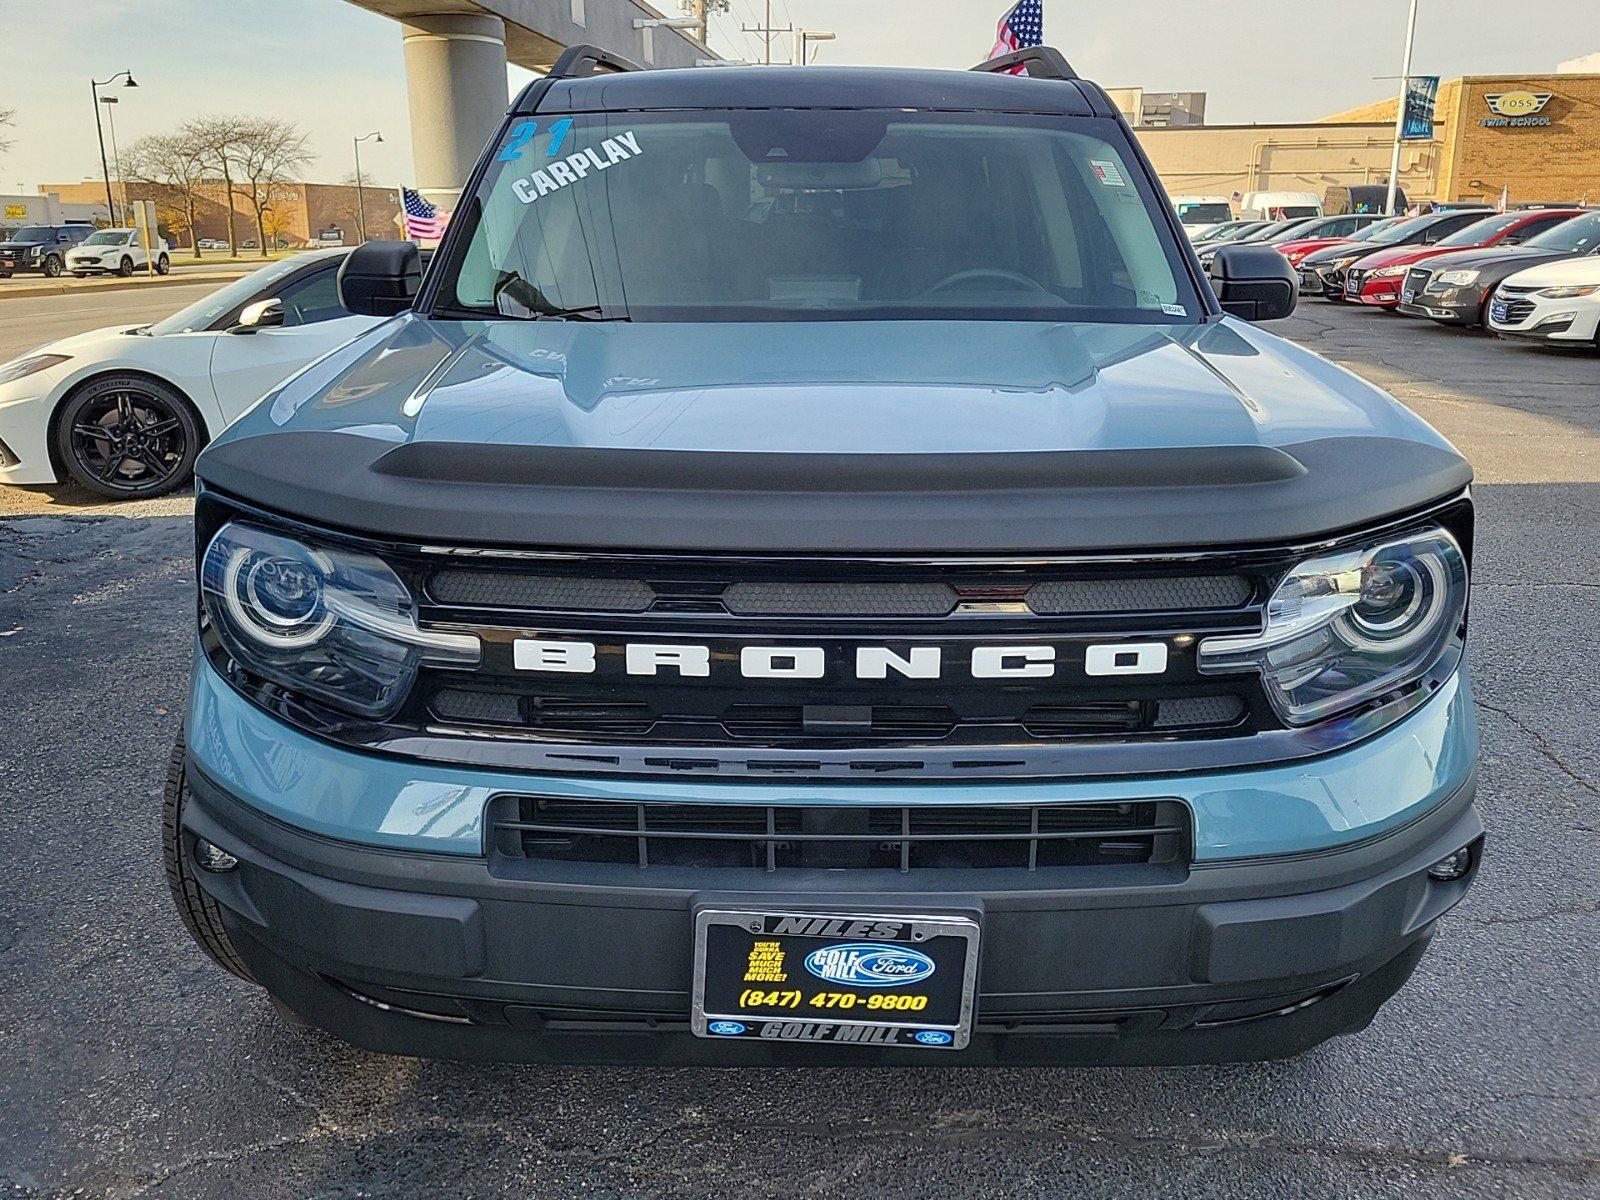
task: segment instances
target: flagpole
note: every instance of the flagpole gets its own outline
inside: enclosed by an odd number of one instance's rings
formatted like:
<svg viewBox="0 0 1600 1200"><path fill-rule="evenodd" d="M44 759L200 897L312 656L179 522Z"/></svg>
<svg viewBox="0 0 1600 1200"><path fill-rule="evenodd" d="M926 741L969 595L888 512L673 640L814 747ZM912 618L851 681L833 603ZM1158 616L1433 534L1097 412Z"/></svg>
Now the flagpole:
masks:
<svg viewBox="0 0 1600 1200"><path fill-rule="evenodd" d="M1391 216L1395 215L1401 155L1418 12L1419 0L1410 0L1408 25L1399 91L1392 158L1385 213Z"/></svg>

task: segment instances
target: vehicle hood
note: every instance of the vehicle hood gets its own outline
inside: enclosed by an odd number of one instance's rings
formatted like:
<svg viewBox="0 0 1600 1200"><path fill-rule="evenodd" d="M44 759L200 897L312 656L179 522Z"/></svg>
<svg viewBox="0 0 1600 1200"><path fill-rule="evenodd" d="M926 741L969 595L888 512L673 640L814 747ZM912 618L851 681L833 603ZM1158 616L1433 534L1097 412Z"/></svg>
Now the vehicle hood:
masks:
<svg viewBox="0 0 1600 1200"><path fill-rule="evenodd" d="M1087 545L1275 538L1283 522L1257 519L1276 491L1306 520L1305 484L1337 506L1312 519L1339 528L1464 487L1471 471L1433 429L1368 383L1292 344L1230 318L1200 326L997 322L584 323L575 321L443 322L407 315L382 325L294 377L217 439L197 467L203 483L299 515L401 536L463 535L459 513L471 512L474 535L556 543L702 546L731 537L740 547L917 549ZM615 491L633 495L620 527L594 532ZM929 496L922 509L950 517L947 526L903 513L909 495ZM668 513L679 503L702 518L691 532ZM1211 523L1220 495L1230 520ZM1095 503L1061 504L1068 493Z"/></svg>
<svg viewBox="0 0 1600 1200"><path fill-rule="evenodd" d="M1454 269L1494 267L1509 270L1523 269L1518 265L1529 266L1558 260L1570 256L1567 252L1532 249L1520 246L1492 246L1451 251L1434 257L1428 265L1435 272Z"/></svg>
<svg viewBox="0 0 1600 1200"><path fill-rule="evenodd" d="M1360 260L1360 266L1365 271L1373 271L1387 267L1410 265L1454 252L1449 249L1441 250L1436 247L1415 245L1398 247L1367 255Z"/></svg>
<svg viewBox="0 0 1600 1200"><path fill-rule="evenodd" d="M41 247L45 244L39 243L28 243L5 241L0 241L0 253L13 253L30 250L37 247Z"/></svg>
<svg viewBox="0 0 1600 1200"><path fill-rule="evenodd" d="M36 353L60 353L76 357L96 357L116 354L118 350L126 345L126 335L131 331L145 327L138 324L130 324L102 328L69 336L39 347Z"/></svg>
<svg viewBox="0 0 1600 1200"><path fill-rule="evenodd" d="M1559 259L1516 272L1504 281L1509 285L1525 287L1544 287L1573 285L1600 284L1600 258L1592 254L1578 257Z"/></svg>
<svg viewBox="0 0 1600 1200"><path fill-rule="evenodd" d="M1375 254L1403 247L1385 246L1374 246L1348 239L1334 243L1307 256L1301 263L1305 266L1321 265L1350 254L1355 254L1362 258L1370 257Z"/></svg>

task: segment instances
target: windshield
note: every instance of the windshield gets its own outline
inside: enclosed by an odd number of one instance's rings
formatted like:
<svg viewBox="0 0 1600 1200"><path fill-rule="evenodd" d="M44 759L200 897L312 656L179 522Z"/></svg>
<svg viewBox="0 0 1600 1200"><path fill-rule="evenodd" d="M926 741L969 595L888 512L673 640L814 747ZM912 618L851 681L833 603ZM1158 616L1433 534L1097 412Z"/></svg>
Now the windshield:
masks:
<svg viewBox="0 0 1600 1200"><path fill-rule="evenodd" d="M1475 247L1483 245L1526 220L1526 214L1512 214L1493 217L1473 223L1441 239L1436 245L1442 247Z"/></svg>
<svg viewBox="0 0 1600 1200"><path fill-rule="evenodd" d="M1281 226L1267 239L1272 242L1284 242L1310 234L1314 229L1322 224L1322 220L1319 216L1293 221Z"/></svg>
<svg viewBox="0 0 1600 1200"><path fill-rule="evenodd" d="M54 230L49 227L22 227L13 234L10 240L17 243L26 243L33 244L49 242L54 240Z"/></svg>
<svg viewBox="0 0 1600 1200"><path fill-rule="evenodd" d="M1308 205L1293 205L1275 206L1273 210L1276 215L1282 218L1299 218L1316 217L1321 215L1319 207L1313 203Z"/></svg>
<svg viewBox="0 0 1600 1200"><path fill-rule="evenodd" d="M1526 247L1541 250L1585 254L1593 251L1600 243L1600 211L1573 218L1523 243Z"/></svg>
<svg viewBox="0 0 1600 1200"><path fill-rule="evenodd" d="M1400 243L1413 234L1419 232L1434 223L1434 218L1427 216L1398 219L1396 223L1375 233L1365 240L1375 245L1387 245Z"/></svg>
<svg viewBox="0 0 1600 1200"><path fill-rule="evenodd" d="M1179 202L1176 209L1182 224L1208 224L1229 221L1233 216L1230 204L1226 202Z"/></svg>
<svg viewBox="0 0 1600 1200"><path fill-rule="evenodd" d="M87 246L102 245L117 245L126 244L129 237L129 232L120 230L102 230L92 234L84 240L83 245Z"/></svg>
<svg viewBox="0 0 1600 1200"><path fill-rule="evenodd" d="M305 258L296 256L263 268L230 283L150 327L148 332L154 336L191 332L208 328L221 318L279 280L305 267Z"/></svg>
<svg viewBox="0 0 1600 1200"><path fill-rule="evenodd" d="M715 110L659 113L614 113L521 120L510 127L482 185L457 215L451 261L441 278L440 306L458 315L651 320L974 319L1161 321L1202 314L1203 304L1183 275L1175 244L1159 222L1159 201L1119 149L1094 134L1114 127L1103 121L1025 116L845 110Z"/></svg>
<svg viewBox="0 0 1600 1200"><path fill-rule="evenodd" d="M1377 241L1381 234L1397 225L1411 219L1403 217L1395 216L1372 222L1357 229L1349 235L1347 240L1354 241Z"/></svg>

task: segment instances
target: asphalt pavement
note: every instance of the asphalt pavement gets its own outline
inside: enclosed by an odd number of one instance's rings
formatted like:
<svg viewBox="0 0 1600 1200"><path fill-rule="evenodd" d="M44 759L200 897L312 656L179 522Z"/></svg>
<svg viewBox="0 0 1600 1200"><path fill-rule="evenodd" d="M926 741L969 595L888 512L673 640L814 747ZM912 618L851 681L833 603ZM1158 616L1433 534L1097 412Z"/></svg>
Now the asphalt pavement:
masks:
<svg viewBox="0 0 1600 1200"><path fill-rule="evenodd" d="M0 1096L0 1182L15 1200L63 1196L303 1200L310 1197L912 1198L1051 1197L1593 1197L1600 1193L1600 785L1600 750L1594 733L1600 606L1600 357L1508 346L1390 316L1313 304L1278 329L1392 389L1467 451L1480 473L1472 658L1484 735L1480 799L1489 834L1487 863L1470 897L1445 920L1417 975L1365 1032L1279 1064L1161 1070L755 1070L490 1068L377 1057L283 1023L259 993L215 970L183 935L168 901L158 854L159 795L167 750L182 718L192 613L188 520L124 507L65 516L46 510L0 522L0 678L12 714L0 746Z"/></svg>

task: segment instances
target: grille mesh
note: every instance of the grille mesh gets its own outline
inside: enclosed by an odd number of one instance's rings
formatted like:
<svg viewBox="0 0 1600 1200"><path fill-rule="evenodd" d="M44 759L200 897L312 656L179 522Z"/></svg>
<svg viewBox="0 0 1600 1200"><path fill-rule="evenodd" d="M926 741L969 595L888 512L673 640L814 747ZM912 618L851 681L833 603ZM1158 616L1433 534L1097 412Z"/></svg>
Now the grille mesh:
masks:
<svg viewBox="0 0 1600 1200"><path fill-rule="evenodd" d="M622 612L646 612L655 600L655 593L648 584L637 580L534 575L493 571L447 570L433 575L430 591L439 603L486 607L548 609L567 611Z"/></svg>
<svg viewBox="0 0 1600 1200"><path fill-rule="evenodd" d="M956 604L956 592L947 585L936 583L780 583L746 582L729 586L722 597L728 612L739 615L898 616L943 616L951 612Z"/></svg>
<svg viewBox="0 0 1600 1200"><path fill-rule="evenodd" d="M1250 583L1241 576L1216 575L1187 577L1048 581L1035 586L1027 595L1029 607L1040 615L1064 615L1080 613L1170 611L1236 607L1245 603L1251 595Z"/></svg>

